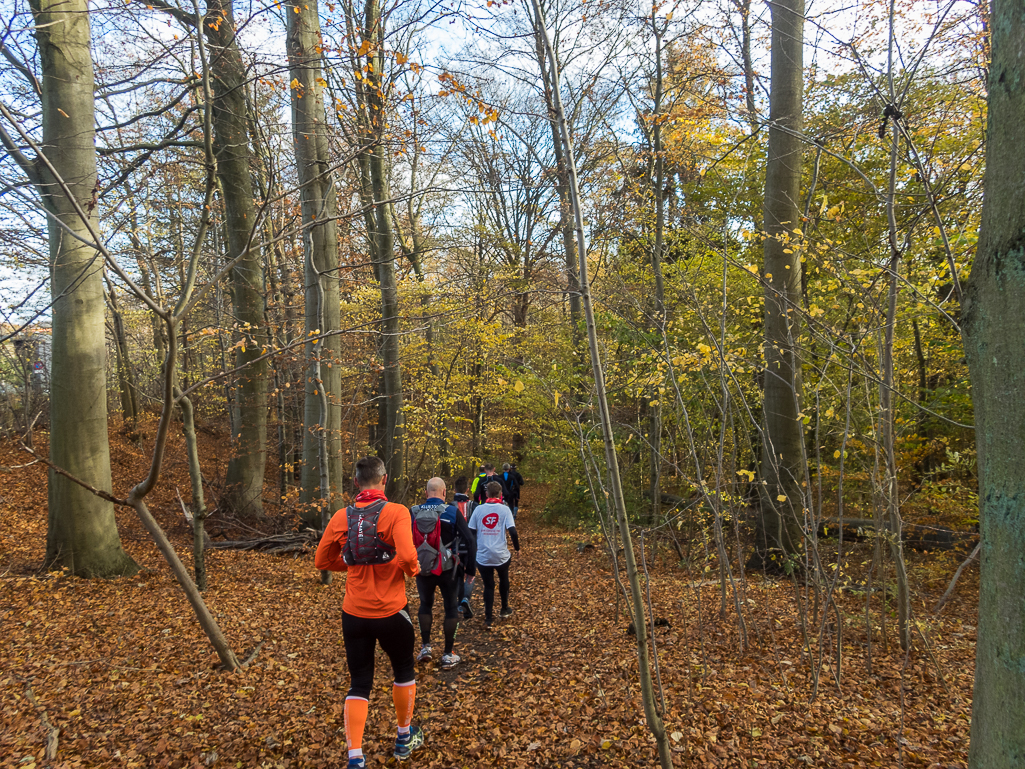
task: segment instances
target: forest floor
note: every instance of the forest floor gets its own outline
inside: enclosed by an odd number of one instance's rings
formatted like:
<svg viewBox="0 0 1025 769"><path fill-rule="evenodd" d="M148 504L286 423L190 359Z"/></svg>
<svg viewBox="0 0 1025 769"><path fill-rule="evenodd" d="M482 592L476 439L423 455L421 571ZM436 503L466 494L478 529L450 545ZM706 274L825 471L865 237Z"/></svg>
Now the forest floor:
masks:
<svg viewBox="0 0 1025 769"><path fill-rule="evenodd" d="M209 552L207 601L241 658L263 642L253 662L243 672L224 673L168 568L130 511L117 511L124 546L143 569L132 579L90 581L39 572L46 541L46 469L37 464L0 477L0 767L344 767L342 705L348 683L339 626L344 577L321 586L311 553L288 557L220 550ZM843 640L840 674L836 670L835 624L809 621L812 651L818 656L820 630L824 638L817 694L802 637L794 582L749 573L737 586L748 642L743 646L732 593L721 616L719 583L648 550L653 613L670 624L655 631L666 723L677 767L966 767L975 646L976 568L967 570L954 600L937 620L930 613L953 570L913 565L918 623L914 650L906 656L893 640L893 619L888 620L886 650L876 624L869 671L864 593L837 593ZM430 664L419 666L415 720L426 730L426 744L407 767L655 767L658 761L640 703L635 638L628 633L609 559L601 547L578 549L590 536L541 523L545 488L526 486L518 527L523 547L511 566L513 616L485 632L480 614L460 627L456 648L464 662L449 672ZM364 743L369 767L394 766L390 667L381 653ZM187 564L191 564L190 536L173 490L176 484L187 498L187 473L178 440L172 441L165 479L151 506ZM143 477L148 455L114 431L115 494ZM216 477L218 441L203 438L210 477ZM12 445L2 445L0 464L10 467L27 461ZM45 761L46 736L60 730L56 761Z"/></svg>

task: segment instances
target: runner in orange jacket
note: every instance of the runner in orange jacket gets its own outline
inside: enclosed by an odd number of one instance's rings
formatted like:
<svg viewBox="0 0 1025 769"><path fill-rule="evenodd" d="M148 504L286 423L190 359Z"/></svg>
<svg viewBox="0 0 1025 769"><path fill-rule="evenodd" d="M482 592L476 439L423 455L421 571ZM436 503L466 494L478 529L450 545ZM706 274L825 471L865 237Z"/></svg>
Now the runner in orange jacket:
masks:
<svg viewBox="0 0 1025 769"><path fill-rule="evenodd" d="M373 682L375 647L378 642L390 659L394 673L393 697L398 723L398 732L394 750L395 757L403 761L424 742L420 726L411 726L415 697L414 629L408 609L405 590L405 576L415 576L420 570L413 542L409 509L399 504L386 502L377 517L377 536L395 552L388 562L363 565L346 563L343 556L348 536L348 515L345 509L336 512L323 534L315 556L315 568L348 573L342 607L342 630L351 684L344 705L344 721L350 769L361 769L366 766L362 748L362 740ZM366 457L356 462L354 483L360 490L353 503L357 510L386 499L384 492L387 479L383 462L378 457Z"/></svg>

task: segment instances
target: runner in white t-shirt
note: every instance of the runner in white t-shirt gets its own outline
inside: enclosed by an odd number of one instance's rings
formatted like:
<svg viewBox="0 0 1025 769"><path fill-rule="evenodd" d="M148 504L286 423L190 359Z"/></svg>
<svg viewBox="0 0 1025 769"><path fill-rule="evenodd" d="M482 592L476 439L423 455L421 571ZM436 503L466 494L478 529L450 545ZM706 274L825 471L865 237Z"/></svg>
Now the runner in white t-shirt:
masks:
<svg viewBox="0 0 1025 769"><path fill-rule="evenodd" d="M502 605L500 617L509 617L514 612L509 605L509 570L511 555L507 544L506 531L511 536L513 547L518 553L520 546L511 509L502 502L502 485L494 481L487 484L487 500L474 509L469 525L477 539L477 553L476 562L483 584L483 598L485 609L485 627L490 628L493 623L493 613L495 573L499 575L499 592Z"/></svg>

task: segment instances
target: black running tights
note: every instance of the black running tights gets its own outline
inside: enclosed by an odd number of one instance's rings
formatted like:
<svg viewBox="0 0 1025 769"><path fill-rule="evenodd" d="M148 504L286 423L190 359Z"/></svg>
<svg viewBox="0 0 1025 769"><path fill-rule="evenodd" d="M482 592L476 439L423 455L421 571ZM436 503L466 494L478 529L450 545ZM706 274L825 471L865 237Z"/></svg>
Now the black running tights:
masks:
<svg viewBox="0 0 1025 769"><path fill-rule="evenodd" d="M398 685L415 681L415 664L413 656L415 637L413 625L407 609L383 618L362 618L342 612L342 628L347 661L352 683L347 696L369 699L374 677L375 647L378 642L390 659L394 674L394 680Z"/></svg>
<svg viewBox="0 0 1025 769"><path fill-rule="evenodd" d="M502 608L508 607L509 601L510 581L508 576L511 559L499 566L491 566L477 565L483 584L483 601L485 609L485 620L493 619L495 576L496 571L499 579L499 591Z"/></svg>

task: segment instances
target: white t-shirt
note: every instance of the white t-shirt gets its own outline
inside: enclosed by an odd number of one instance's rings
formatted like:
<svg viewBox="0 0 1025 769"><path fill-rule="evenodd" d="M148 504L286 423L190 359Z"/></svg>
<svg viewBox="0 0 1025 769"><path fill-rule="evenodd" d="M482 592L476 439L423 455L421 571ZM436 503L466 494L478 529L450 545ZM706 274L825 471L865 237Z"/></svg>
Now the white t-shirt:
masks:
<svg viewBox="0 0 1025 769"><path fill-rule="evenodd" d="M510 509L503 503L483 503L474 509L468 527L476 531L477 547L476 564L493 567L505 564L511 557L507 542L506 530L516 526Z"/></svg>

